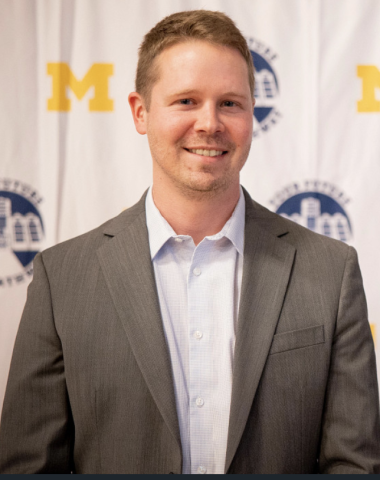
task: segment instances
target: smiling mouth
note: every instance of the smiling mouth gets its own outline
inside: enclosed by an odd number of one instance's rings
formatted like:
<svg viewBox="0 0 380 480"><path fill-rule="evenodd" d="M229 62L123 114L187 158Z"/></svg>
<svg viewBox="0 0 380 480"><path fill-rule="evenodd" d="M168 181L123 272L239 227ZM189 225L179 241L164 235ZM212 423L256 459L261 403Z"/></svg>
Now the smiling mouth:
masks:
<svg viewBox="0 0 380 480"><path fill-rule="evenodd" d="M191 153L203 156L211 157L222 156L220 155L224 155L229 152L228 151L216 150L196 149L191 149L185 148L185 150Z"/></svg>

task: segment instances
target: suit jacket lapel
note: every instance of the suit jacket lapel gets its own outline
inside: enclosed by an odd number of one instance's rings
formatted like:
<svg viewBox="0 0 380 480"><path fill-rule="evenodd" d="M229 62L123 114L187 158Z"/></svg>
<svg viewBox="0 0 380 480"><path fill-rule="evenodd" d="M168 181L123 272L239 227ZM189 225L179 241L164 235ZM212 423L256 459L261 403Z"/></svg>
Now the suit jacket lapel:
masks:
<svg viewBox="0 0 380 480"><path fill-rule="evenodd" d="M160 412L172 434L177 440L179 449L181 445L170 358L163 329L158 297L150 255L148 235L145 218L145 194L139 203L115 219L107 226L105 233L112 238L97 250L97 254L116 309L121 320L135 357L147 384Z"/></svg>
<svg viewBox="0 0 380 480"><path fill-rule="evenodd" d="M295 248L277 236L286 233L286 228L277 216L254 203L248 196L246 202L245 248L242 286L235 351L233 377L233 382L225 472L227 472L234 456L244 430L252 404L268 354L282 306L294 258Z"/></svg>

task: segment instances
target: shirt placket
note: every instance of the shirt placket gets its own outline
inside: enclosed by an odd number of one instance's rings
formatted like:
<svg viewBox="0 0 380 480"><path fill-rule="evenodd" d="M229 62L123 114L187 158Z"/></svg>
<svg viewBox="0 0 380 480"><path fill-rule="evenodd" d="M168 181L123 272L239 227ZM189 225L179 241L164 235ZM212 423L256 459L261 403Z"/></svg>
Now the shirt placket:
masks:
<svg viewBox="0 0 380 480"><path fill-rule="evenodd" d="M213 473L213 458L212 431L211 391L212 387L212 348L211 327L212 317L208 300L211 286L207 279L210 266L207 261L213 242L202 241L195 250L190 267L188 279L189 359L189 381L191 468L191 473Z"/></svg>

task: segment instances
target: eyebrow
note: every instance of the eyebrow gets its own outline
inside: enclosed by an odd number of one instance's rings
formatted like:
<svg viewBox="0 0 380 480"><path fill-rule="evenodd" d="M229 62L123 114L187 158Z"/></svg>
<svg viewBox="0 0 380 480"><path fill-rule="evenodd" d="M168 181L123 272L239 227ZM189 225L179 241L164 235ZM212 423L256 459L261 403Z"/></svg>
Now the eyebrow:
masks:
<svg viewBox="0 0 380 480"><path fill-rule="evenodd" d="M191 95L192 94L196 94L200 92L197 90L182 90L184 91L177 92L175 93L170 95L170 98L174 97ZM221 96L226 96L242 98L244 99L247 98L246 95L244 95L231 91L227 92L222 94L224 95Z"/></svg>
<svg viewBox="0 0 380 480"><path fill-rule="evenodd" d="M230 96L242 98L247 98L247 96L242 94L240 94L235 92L231 91L230 92L226 92L226 93L222 95L226 96Z"/></svg>

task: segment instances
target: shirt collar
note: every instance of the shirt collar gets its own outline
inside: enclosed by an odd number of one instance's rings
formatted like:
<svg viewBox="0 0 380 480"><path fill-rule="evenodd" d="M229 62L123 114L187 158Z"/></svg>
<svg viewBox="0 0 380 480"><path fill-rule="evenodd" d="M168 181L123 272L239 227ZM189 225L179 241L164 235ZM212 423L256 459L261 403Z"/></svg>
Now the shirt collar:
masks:
<svg viewBox="0 0 380 480"><path fill-rule="evenodd" d="M151 257L152 261L164 244L171 238L181 237L181 235L177 235L171 226L161 214L153 201L152 190L150 186L146 198L146 219L149 236L149 241ZM244 249L245 208L245 200L242 188L240 186L240 194L238 202L231 216L224 226L221 231L214 235L205 237L210 240L217 240L224 237L228 238L232 242L239 254L243 255Z"/></svg>

